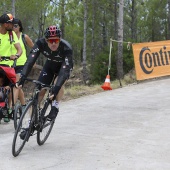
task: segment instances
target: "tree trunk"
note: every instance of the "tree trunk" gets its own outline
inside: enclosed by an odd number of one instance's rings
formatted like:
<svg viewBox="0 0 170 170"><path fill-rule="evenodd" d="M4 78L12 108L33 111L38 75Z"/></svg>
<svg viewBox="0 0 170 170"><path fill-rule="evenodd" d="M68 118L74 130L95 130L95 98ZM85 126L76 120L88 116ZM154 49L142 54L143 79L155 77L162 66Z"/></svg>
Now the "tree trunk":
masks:
<svg viewBox="0 0 170 170"><path fill-rule="evenodd" d="M169 32L170 28L170 0L166 1L168 2L168 27L167 31L168 29L167 33L168 31L167 35L167 39L170 40L170 30Z"/></svg>
<svg viewBox="0 0 170 170"><path fill-rule="evenodd" d="M106 17L105 19L106 12L107 11L103 10L103 21L102 28L103 42L103 46L104 48L107 44L107 40L106 29Z"/></svg>
<svg viewBox="0 0 170 170"><path fill-rule="evenodd" d="M84 5L84 32L83 47L83 71L82 69L83 77L83 81L85 85L88 79L87 67L86 60L86 46L87 32L87 0L85 0L83 1Z"/></svg>
<svg viewBox="0 0 170 170"><path fill-rule="evenodd" d="M118 28L117 20L118 22L117 15L117 0L115 0L114 3L114 39L118 40L117 39L117 33L118 29L117 26Z"/></svg>
<svg viewBox="0 0 170 170"><path fill-rule="evenodd" d="M94 37L95 33L94 35L95 31L95 0L92 0L92 46L91 55L91 59L92 63L91 64L93 65L95 57L95 44L94 46L95 43L95 39L94 41L95 38Z"/></svg>
<svg viewBox="0 0 170 170"><path fill-rule="evenodd" d="M15 0L12 0L12 14L14 18L15 16Z"/></svg>
<svg viewBox="0 0 170 170"><path fill-rule="evenodd" d="M124 0L120 0L119 7L119 14L118 29L118 53L116 62L117 68L117 73L118 79L124 78L123 77L123 16Z"/></svg>
<svg viewBox="0 0 170 170"><path fill-rule="evenodd" d="M61 25L62 37L64 40L65 34L65 0L62 0L61 5Z"/></svg>
<svg viewBox="0 0 170 170"><path fill-rule="evenodd" d="M132 16L131 29L132 29L131 32L132 37L131 37L134 42L138 41L137 40L137 33L136 35L137 29L137 24L136 20L137 22L137 17L136 4L136 0L132 0Z"/></svg>

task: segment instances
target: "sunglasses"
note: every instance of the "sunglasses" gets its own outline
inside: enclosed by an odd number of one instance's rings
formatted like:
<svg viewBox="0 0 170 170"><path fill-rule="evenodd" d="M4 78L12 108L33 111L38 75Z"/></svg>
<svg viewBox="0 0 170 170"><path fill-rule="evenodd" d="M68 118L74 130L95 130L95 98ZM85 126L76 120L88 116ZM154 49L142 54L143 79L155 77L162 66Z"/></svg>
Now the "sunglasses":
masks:
<svg viewBox="0 0 170 170"><path fill-rule="evenodd" d="M47 39L47 42L52 44L55 43L59 43L60 41L60 39Z"/></svg>
<svg viewBox="0 0 170 170"><path fill-rule="evenodd" d="M16 28L18 27L18 24L14 24L13 27Z"/></svg>

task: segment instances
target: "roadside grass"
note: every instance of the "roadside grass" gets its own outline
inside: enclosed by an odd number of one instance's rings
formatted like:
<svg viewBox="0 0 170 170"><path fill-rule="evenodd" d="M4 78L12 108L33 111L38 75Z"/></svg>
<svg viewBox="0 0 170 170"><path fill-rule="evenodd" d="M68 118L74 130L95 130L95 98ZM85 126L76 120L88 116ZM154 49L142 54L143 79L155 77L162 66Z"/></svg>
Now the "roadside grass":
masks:
<svg viewBox="0 0 170 170"><path fill-rule="evenodd" d="M83 85L75 85L70 87L66 87L65 89L64 96L62 100L63 101L67 101L73 99L79 98L79 97L97 93L105 91L100 87L105 83L103 81L103 84L91 85L87 86ZM119 80L110 81L110 85L113 90L121 87L122 84L122 87L127 86L127 85L136 83L135 71L133 70L131 71L127 74L124 77L124 78L119 81Z"/></svg>

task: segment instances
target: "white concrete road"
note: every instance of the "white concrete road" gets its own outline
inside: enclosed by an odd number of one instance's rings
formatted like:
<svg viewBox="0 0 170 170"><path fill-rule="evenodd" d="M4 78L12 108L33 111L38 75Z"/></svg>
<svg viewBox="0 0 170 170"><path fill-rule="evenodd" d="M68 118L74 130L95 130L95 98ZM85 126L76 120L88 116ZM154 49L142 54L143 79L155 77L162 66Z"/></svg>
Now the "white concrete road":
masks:
<svg viewBox="0 0 170 170"><path fill-rule="evenodd" d="M4 123L0 124L0 170L170 170L170 78L168 79L157 80L138 84L110 91L105 91L101 93L84 97L66 102L63 102L60 106L60 112L53 130L47 142L42 146L38 146L36 142L36 136L32 137L26 145L18 157L12 157L11 148L14 131L12 120L8 125Z"/></svg>

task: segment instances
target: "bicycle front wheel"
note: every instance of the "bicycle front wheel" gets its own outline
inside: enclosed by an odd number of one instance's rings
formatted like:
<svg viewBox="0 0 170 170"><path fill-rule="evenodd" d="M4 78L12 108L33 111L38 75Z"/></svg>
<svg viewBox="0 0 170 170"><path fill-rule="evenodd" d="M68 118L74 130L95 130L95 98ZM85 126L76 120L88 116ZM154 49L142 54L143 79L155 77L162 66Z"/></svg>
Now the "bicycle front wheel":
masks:
<svg viewBox="0 0 170 170"><path fill-rule="evenodd" d="M22 114L15 132L12 145L12 153L14 157L18 156L19 154L22 150L26 142L29 139L31 131L31 123L33 118L32 114L33 110L33 104L31 100L27 105L24 112Z"/></svg>
<svg viewBox="0 0 170 170"><path fill-rule="evenodd" d="M14 112L14 128L17 129L17 126L19 122L19 120L22 114L22 106L20 104L16 104Z"/></svg>
<svg viewBox="0 0 170 170"><path fill-rule="evenodd" d="M52 121L48 121L46 118L49 113L51 109L51 103L47 102L46 102L43 109L42 108L41 115L41 120L42 118L41 126L37 133L37 141L38 145L43 145L48 138L52 130L54 124L54 120Z"/></svg>

